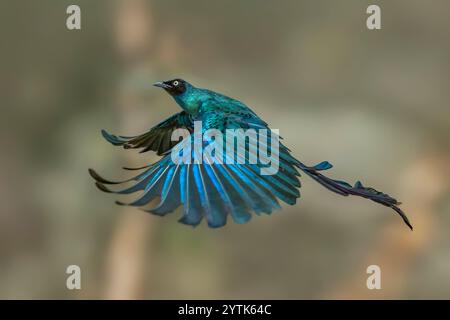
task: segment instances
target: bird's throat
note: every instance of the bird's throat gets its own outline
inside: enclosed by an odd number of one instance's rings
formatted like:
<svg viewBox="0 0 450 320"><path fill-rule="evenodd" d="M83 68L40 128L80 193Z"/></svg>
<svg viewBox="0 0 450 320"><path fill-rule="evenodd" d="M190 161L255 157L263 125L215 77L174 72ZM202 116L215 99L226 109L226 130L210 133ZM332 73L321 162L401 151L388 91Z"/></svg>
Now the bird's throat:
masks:
<svg viewBox="0 0 450 320"><path fill-rule="evenodd" d="M200 100L196 97L189 96L183 95L179 95L181 96L175 96L174 98L178 105L185 111L190 114L195 115L198 113L200 105Z"/></svg>

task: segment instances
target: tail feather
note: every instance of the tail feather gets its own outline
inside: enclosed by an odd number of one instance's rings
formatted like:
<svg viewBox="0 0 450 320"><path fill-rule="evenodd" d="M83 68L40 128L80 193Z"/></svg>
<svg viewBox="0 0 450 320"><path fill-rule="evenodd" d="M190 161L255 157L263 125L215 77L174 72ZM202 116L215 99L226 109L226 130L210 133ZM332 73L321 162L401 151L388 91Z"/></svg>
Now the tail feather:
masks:
<svg viewBox="0 0 450 320"><path fill-rule="evenodd" d="M413 227L405 213L399 208L400 202L390 196L371 187L366 187L359 181L356 182L354 186L344 181L335 180L323 175L318 171L328 170L333 166L326 161L324 161L315 166L311 167L307 166L300 162L298 162L298 167L309 176L326 188L334 192L344 196L353 195L362 197L391 208L400 215L403 220L408 227L413 231Z"/></svg>

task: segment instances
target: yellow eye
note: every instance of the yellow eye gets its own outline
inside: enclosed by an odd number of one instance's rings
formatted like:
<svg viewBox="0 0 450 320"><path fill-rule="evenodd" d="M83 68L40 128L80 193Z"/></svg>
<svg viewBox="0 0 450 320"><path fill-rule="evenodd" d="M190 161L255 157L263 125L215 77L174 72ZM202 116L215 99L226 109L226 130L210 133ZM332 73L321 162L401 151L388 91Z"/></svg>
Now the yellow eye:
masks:
<svg viewBox="0 0 450 320"><path fill-rule="evenodd" d="M172 86L178 86L179 85L179 81L175 80L172 84L174 85Z"/></svg>

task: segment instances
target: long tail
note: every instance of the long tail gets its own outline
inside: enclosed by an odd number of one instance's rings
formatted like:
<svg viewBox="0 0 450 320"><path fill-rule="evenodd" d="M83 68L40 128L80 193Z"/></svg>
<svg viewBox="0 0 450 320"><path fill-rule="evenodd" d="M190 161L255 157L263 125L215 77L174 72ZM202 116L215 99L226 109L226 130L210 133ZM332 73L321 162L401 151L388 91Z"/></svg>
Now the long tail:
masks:
<svg viewBox="0 0 450 320"><path fill-rule="evenodd" d="M309 176L323 186L332 191L343 196L354 195L366 198L391 208L398 213L409 228L413 231L413 228L406 214L399 208L400 202L388 195L373 188L363 186L361 182L357 181L354 186L344 181L334 180L323 175L319 172L321 171L330 169L332 166L329 162L325 161L315 166L311 167L307 166L300 162L298 162L298 167Z"/></svg>

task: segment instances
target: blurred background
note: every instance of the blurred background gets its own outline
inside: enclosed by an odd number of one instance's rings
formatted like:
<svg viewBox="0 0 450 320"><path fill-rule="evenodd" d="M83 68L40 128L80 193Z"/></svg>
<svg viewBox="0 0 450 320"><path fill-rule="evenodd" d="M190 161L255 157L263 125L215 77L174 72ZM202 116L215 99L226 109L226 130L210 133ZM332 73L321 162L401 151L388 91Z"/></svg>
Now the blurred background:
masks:
<svg viewBox="0 0 450 320"><path fill-rule="evenodd" d="M123 299L139 298L152 299L311 299L450 298L450 105L450 18L450 7L447 0L347 1L217 1L145 0L0 1L0 86L1 90L0 223L0 298ZM154 81L181 77L198 86L210 88L243 101L281 133L294 155L309 165L328 160L335 165L331 177L363 182L400 199L415 228L412 233L392 210L363 199L339 197L307 178L302 178L302 197L296 206L287 206L270 216L255 217L246 225L229 224L224 228L211 230L204 223L195 229L178 223L180 210L162 219L136 209L125 209L114 205L115 198L97 190L86 169L94 167L107 177L118 179L128 176L120 167L145 165L158 159L153 153L140 154L111 146L99 135L102 128L117 134L132 135L141 133L180 109L165 93L151 86ZM379 4L382 11L382 30L369 32L366 26L368 4ZM69 31L66 27L66 9L71 3L81 6L82 30ZM66 289L66 267L73 264L81 266L81 290ZM373 264L381 266L381 290L366 289L366 268Z"/></svg>

